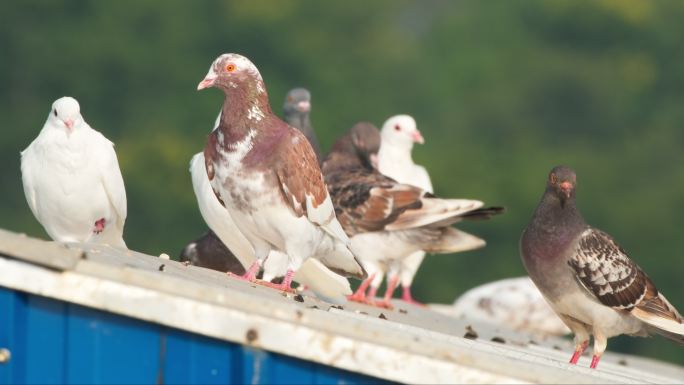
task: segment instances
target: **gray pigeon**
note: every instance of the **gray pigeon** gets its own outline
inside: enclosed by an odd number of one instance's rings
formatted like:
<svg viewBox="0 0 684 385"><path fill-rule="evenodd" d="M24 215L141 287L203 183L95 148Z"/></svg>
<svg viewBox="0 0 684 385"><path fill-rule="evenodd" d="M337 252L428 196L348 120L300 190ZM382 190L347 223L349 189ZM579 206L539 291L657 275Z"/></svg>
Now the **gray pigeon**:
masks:
<svg viewBox="0 0 684 385"><path fill-rule="evenodd" d="M684 321L677 311L658 290L643 270L630 259L622 248L607 234L586 224L576 205L576 173L568 167L558 166L551 170L543 196L530 222L521 237L520 250L523 263L530 277L553 309L573 333L576 347L570 363L575 365L589 343L590 334L594 337L593 358L590 367L595 369L606 347L608 338L623 334L642 336L657 333L684 345Z"/></svg>
<svg viewBox="0 0 684 385"><path fill-rule="evenodd" d="M182 262L187 262L195 266L202 267L224 272L230 272L239 275L245 274L245 270L241 263L235 256L216 235L212 230L210 230L201 237L191 242L182 249L179 260Z"/></svg>
<svg viewBox="0 0 684 385"><path fill-rule="evenodd" d="M288 92L285 98L283 109L284 119L289 125L301 131L310 143L314 151L319 162L321 162L321 155L320 146L310 121L311 101L311 94L306 88L294 88Z"/></svg>

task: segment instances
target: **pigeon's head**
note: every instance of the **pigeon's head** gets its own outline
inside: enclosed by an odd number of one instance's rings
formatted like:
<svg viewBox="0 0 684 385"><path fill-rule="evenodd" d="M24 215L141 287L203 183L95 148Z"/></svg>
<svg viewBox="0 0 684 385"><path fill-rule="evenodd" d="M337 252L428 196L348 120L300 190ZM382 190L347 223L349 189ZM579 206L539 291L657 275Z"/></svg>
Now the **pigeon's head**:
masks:
<svg viewBox="0 0 684 385"><path fill-rule="evenodd" d="M228 93L235 91L265 93L263 81L259 72L255 65L247 58L238 54L231 53L221 55L212 63L207 74L203 80L198 84L197 89L200 90L211 87L219 88Z"/></svg>
<svg viewBox="0 0 684 385"><path fill-rule="evenodd" d="M397 115L390 118L383 124L382 131L382 141L395 146L411 149L414 143L424 144L424 140L422 134L417 128L415 120L410 115Z"/></svg>
<svg viewBox="0 0 684 385"><path fill-rule="evenodd" d="M74 128L79 126L83 120L80 111L80 107L78 101L74 98L66 96L56 100L52 105L52 108L47 119L53 126L65 129L68 133L72 132Z"/></svg>
<svg viewBox="0 0 684 385"><path fill-rule="evenodd" d="M380 146L381 138L379 130L372 123L366 122L360 122L351 127L350 134L352 142L360 159L364 162L367 167L378 168L378 163L377 154Z"/></svg>
<svg viewBox="0 0 684 385"><path fill-rule="evenodd" d="M576 176L575 171L568 167L564 166L556 166L550 171L547 182L547 190L553 192L560 200L562 204L575 195L576 181Z"/></svg>
<svg viewBox="0 0 684 385"><path fill-rule="evenodd" d="M303 88L295 88L290 90L286 96L283 107L285 114L294 114L296 113L305 114L309 112L311 108L311 94L307 89Z"/></svg>

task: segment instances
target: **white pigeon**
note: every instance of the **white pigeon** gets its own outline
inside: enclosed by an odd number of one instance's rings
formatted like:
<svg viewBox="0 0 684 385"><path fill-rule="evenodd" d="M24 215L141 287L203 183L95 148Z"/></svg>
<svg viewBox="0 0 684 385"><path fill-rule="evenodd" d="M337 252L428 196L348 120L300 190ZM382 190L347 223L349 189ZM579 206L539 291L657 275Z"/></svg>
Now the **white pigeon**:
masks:
<svg viewBox="0 0 684 385"><path fill-rule="evenodd" d="M193 187L200 211L203 218L208 226L235 256L246 269L256 261L256 256L252 246L242 233L235 223L228 210L219 201L212 188L206 171L204 154L201 152L194 155L190 163L190 170ZM351 288L348 280L328 269L318 261L308 258L294 276L293 280L307 286L318 297L326 301L337 304L346 302L346 296L352 294ZM280 251L272 250L264 263L262 279L267 282L276 277L283 276L287 273L287 256ZM218 125L218 117L214 127L214 130Z"/></svg>
<svg viewBox="0 0 684 385"><path fill-rule="evenodd" d="M52 239L59 242L93 242L126 247L122 236L127 212L127 203L124 185L113 143L88 125L81 116L79 103L72 97L62 97L53 103L46 122L38 136L21 154L21 167L24 192L31 211Z"/></svg>
<svg viewBox="0 0 684 385"><path fill-rule="evenodd" d="M530 333L542 338L567 335L570 331L552 309L528 276L504 279L487 283L471 289L459 296L452 305L442 305L430 304L430 308L458 318L462 318L477 322L483 322L511 330Z"/></svg>
<svg viewBox="0 0 684 385"><path fill-rule="evenodd" d="M415 120L410 115L396 115L388 119L383 125L381 132L381 144L377 155L378 163L378 170L383 174L403 183L416 186L430 193L434 192L430 177L425 168L413 162L411 154L414 143L424 144L423 136L417 128ZM411 303L418 303L412 299L410 288L414 278L425 256L425 251L419 250L390 266L388 274L389 283L390 287L396 287L398 279L401 283L403 291L402 300Z"/></svg>

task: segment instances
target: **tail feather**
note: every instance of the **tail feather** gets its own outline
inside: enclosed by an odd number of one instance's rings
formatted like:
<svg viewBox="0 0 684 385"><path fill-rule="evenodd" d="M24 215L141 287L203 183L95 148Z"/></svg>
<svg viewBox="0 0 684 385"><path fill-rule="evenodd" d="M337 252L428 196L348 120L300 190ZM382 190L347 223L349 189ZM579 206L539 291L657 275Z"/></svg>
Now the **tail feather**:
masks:
<svg viewBox="0 0 684 385"><path fill-rule="evenodd" d="M684 345L684 320L675 308L669 302L662 293L658 293L657 295L641 303L631 310L631 314L648 325L649 331L657 333L667 338Z"/></svg>
<svg viewBox="0 0 684 385"><path fill-rule="evenodd" d="M429 253L453 253L476 249L483 247L487 244L483 239L452 227L445 227L439 241L431 244L423 250Z"/></svg>
<svg viewBox="0 0 684 385"><path fill-rule="evenodd" d="M328 302L335 304L342 304L346 302L346 296L353 294L348 280L325 267L321 262L314 258L308 258L296 273L294 279L300 283L308 286L311 291L318 297Z"/></svg>
<svg viewBox="0 0 684 385"><path fill-rule="evenodd" d="M447 223L441 226L446 226L452 223L459 221L462 216L467 213L476 210L482 206L483 202L475 200L461 199L453 199L423 198L422 205L419 209L410 209L405 211L393 222L385 226L385 230L391 231L402 230L420 227L437 223Z"/></svg>

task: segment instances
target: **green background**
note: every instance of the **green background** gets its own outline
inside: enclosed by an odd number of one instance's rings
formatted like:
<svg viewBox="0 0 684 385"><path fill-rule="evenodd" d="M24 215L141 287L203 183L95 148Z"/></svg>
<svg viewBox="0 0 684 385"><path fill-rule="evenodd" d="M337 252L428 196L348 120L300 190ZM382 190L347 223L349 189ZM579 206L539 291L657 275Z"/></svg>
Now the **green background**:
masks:
<svg viewBox="0 0 684 385"><path fill-rule="evenodd" d="M125 237L130 248L154 255L164 252L176 257L184 245L205 231L191 187L188 164L192 155L201 150L222 102L219 90L195 91L213 60L221 53L238 52L250 58L259 68L266 83L274 111L280 115L285 91L296 86L309 87L313 96L312 121L324 149L357 121L368 120L380 126L391 114L413 114L427 142L415 148L414 159L428 168L438 196L476 198L508 208L507 213L490 221L461 226L485 238L489 245L480 251L428 257L415 280L415 297L426 302L451 302L463 291L485 282L525 274L518 253L518 239L542 193L548 171L557 164L571 165L578 171L578 203L588 222L612 234L678 308L684 309L682 233L684 226L684 130L684 1L466 1L357 1L331 2L301 1L119 1L4 1L0 2L0 165L0 227L44 238L46 234L30 213L22 189L18 155L40 131L53 100L66 94L79 99L85 119L115 143L128 194L128 214ZM684 350L660 338L642 339L623 337L611 339L608 348L684 363Z"/></svg>

